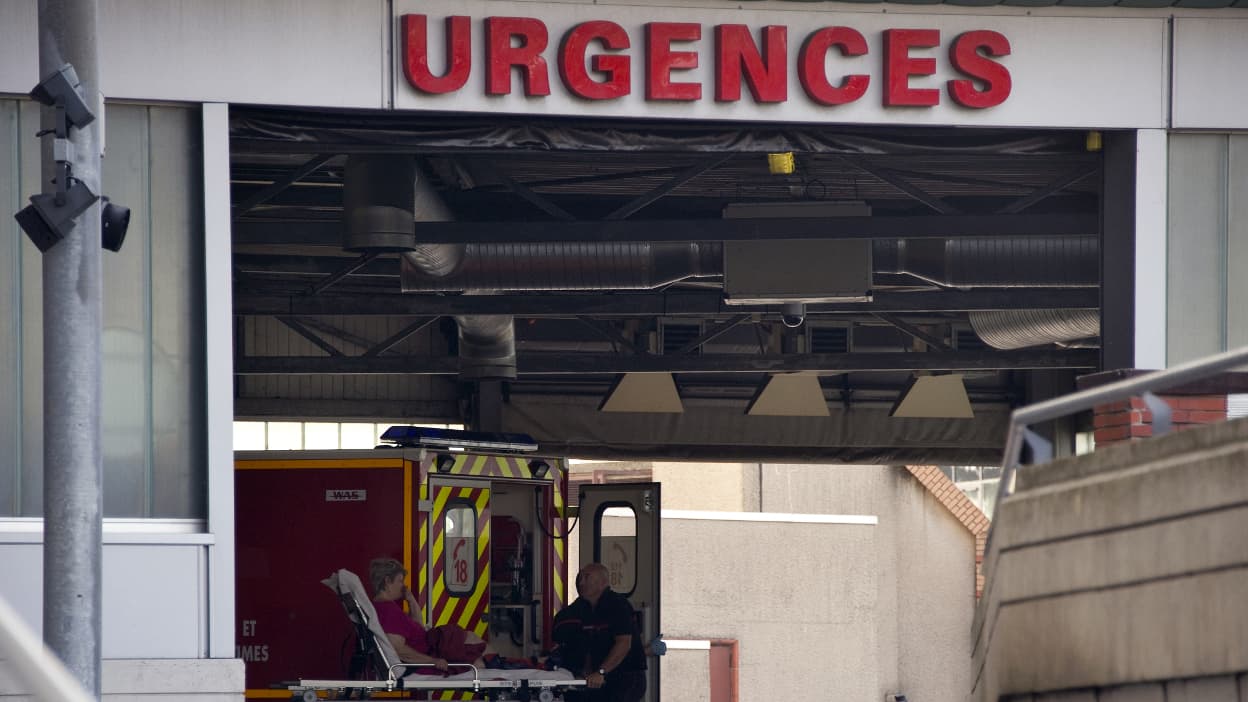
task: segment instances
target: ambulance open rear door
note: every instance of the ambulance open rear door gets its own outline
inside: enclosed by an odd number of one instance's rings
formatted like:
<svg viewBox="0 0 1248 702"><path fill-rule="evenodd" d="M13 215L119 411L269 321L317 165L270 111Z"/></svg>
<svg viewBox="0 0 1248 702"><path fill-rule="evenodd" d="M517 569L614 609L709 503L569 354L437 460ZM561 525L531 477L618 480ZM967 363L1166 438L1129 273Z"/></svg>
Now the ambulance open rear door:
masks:
<svg viewBox="0 0 1248 702"><path fill-rule="evenodd" d="M597 561L606 566L610 574L611 589L627 597L640 618L641 639L644 644L660 634L660 540L661 524L659 483L620 483L601 485L581 485L579 492L579 521L581 530L579 554L581 566ZM647 657L647 702L659 702L659 658Z"/></svg>

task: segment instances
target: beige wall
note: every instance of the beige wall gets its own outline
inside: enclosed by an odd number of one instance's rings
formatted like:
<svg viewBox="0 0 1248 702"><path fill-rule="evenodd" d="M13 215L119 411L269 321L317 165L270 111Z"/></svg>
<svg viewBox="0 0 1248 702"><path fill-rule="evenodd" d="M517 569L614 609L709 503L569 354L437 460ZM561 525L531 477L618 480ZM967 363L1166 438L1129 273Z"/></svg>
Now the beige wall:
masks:
<svg viewBox="0 0 1248 702"><path fill-rule="evenodd" d="M739 700L817 697L835 700L883 700L886 693L899 692L922 702L962 702L970 693L970 626L974 603L974 537L904 469L879 466L654 463L653 478L661 482L663 509L838 515L877 515L878 526L663 519L662 628L668 639L732 638L740 641ZM708 684L704 653L696 651L675 651L662 664L662 697L669 702L691 699ZM576 568L579 528L570 543L572 573Z"/></svg>
<svg viewBox="0 0 1248 702"><path fill-rule="evenodd" d="M662 483L663 508L670 509L704 510L713 511L758 511L759 463L700 463L696 464L656 462L652 464L653 480Z"/></svg>
<svg viewBox="0 0 1248 702"><path fill-rule="evenodd" d="M880 662L878 700L887 692L902 692L911 700L954 702L966 699L970 692L970 625L974 609L974 536L903 468L869 466L766 465L763 470L762 503L764 511L842 514L876 514L879 518L876 555L880 594L877 613L879 625L877 657Z"/></svg>

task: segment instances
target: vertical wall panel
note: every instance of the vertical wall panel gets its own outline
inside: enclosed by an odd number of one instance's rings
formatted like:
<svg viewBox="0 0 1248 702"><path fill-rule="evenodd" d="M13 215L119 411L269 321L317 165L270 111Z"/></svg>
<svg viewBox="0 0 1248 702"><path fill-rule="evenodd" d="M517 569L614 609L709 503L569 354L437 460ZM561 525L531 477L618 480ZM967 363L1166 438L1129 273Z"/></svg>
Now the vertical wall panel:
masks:
<svg viewBox="0 0 1248 702"><path fill-rule="evenodd" d="M131 208L131 218L126 239L120 253L104 252L103 320L103 410L102 424L105 482L104 508L107 515L145 515L149 494L151 420L150 393L150 298L149 294L151 233L150 152L148 109L142 106L108 104L105 129L107 150L104 161L102 187L105 194Z"/></svg>
<svg viewBox="0 0 1248 702"><path fill-rule="evenodd" d="M0 220L0 517L17 515L20 508L20 486L22 421L21 408L22 388L21 355L21 283L22 243L25 238L12 217L2 216ZM24 205L21 187L19 116L17 100L0 101L0 170L0 213L15 212Z"/></svg>
<svg viewBox="0 0 1248 702"><path fill-rule="evenodd" d="M151 173L151 287L154 292L151 303L152 359L152 464L158 468L152 472L151 500L153 516L182 516L206 513L206 483L200 477L206 475L205 361L203 341L204 307L202 175L202 129L198 112L182 108L152 107L150 111ZM164 291L183 291L179 294L160 294Z"/></svg>
<svg viewBox="0 0 1248 702"><path fill-rule="evenodd" d="M1227 175L1227 135L1171 135L1169 183L1167 307L1169 311L1167 332L1168 366L1221 351L1225 348L1226 293Z"/></svg>
<svg viewBox="0 0 1248 702"><path fill-rule="evenodd" d="M1227 196L1228 200L1226 276L1227 284L1226 301L1226 337L1228 349L1248 345L1248 135L1237 134L1229 137L1228 180Z"/></svg>
<svg viewBox="0 0 1248 702"><path fill-rule="evenodd" d="M21 247L22 265L22 371L23 393L21 400L23 419L21 482L22 503L21 516L42 516L43 488L43 356L42 257L38 249L23 236ZM32 101L22 101L19 111L19 135L22 191L26 197L41 190L41 149L34 135L41 127L40 106Z"/></svg>

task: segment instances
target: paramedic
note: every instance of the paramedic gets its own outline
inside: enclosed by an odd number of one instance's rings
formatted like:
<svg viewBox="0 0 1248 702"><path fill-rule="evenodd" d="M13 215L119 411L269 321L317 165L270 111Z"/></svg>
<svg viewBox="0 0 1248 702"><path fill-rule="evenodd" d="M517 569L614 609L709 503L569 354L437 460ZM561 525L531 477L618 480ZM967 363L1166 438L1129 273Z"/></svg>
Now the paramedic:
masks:
<svg viewBox="0 0 1248 702"><path fill-rule="evenodd" d="M577 576L580 597L567 608L568 618L580 620L584 647L586 651L584 664L581 669L589 689L583 698L597 702L637 702L644 696L646 688L646 669L645 654L633 616L634 610L626 598L610 589L608 569L601 564L596 563L585 566Z"/></svg>
<svg viewBox="0 0 1248 702"><path fill-rule="evenodd" d="M379 623L402 661L408 663L431 663L437 671L446 671L449 663L444 659L428 655L429 646L426 631L419 621L420 611L414 595L405 585L404 581L407 571L398 560L391 558L377 558L370 563L369 574L374 594L374 603ZM407 601L408 613L403 612L402 601Z"/></svg>

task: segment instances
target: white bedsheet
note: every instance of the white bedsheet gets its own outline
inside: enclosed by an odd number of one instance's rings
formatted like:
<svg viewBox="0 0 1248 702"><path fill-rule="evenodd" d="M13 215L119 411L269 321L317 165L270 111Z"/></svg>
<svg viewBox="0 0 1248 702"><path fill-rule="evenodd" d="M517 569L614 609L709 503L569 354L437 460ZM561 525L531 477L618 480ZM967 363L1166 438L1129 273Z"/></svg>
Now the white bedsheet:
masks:
<svg viewBox="0 0 1248 702"><path fill-rule="evenodd" d="M561 668L551 671L536 669L496 669L478 668L477 674L481 680L495 680L518 681L524 680L537 681L568 681L576 679L570 671ZM405 681L429 682L444 681L472 681L474 677L473 671L469 669L462 669L452 665L451 671L464 670L448 676L434 675L419 672L409 673L404 676Z"/></svg>

